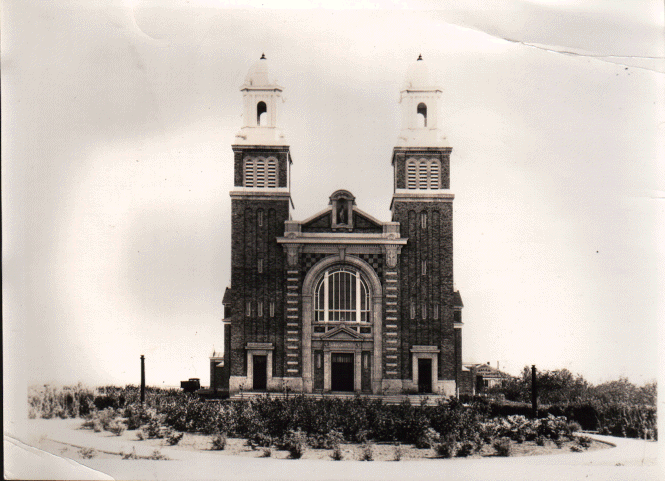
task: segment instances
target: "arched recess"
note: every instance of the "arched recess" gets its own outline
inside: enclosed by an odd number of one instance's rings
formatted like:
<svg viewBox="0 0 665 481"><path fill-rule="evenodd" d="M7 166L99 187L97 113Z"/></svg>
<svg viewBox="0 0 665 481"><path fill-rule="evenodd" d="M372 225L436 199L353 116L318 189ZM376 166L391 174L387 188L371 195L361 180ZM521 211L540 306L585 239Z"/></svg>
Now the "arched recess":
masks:
<svg viewBox="0 0 665 481"><path fill-rule="evenodd" d="M383 292L380 278L369 264L358 257L346 255L342 258L339 254L324 258L312 267L304 278L302 290L302 346L303 386L305 392L312 392L312 325L314 318L314 309L313 300L315 284L318 279L328 268L338 264L353 266L363 273L370 285L372 308L371 316L373 340L372 383L372 389L375 394L380 393L382 374L382 322L383 318L382 307Z"/></svg>
<svg viewBox="0 0 665 481"><path fill-rule="evenodd" d="M267 107L265 102L261 101L257 103L257 126L266 126L267 122Z"/></svg>
<svg viewBox="0 0 665 481"><path fill-rule="evenodd" d="M417 107L418 125L419 128L427 127L427 108L426 104L422 103L419 103Z"/></svg>

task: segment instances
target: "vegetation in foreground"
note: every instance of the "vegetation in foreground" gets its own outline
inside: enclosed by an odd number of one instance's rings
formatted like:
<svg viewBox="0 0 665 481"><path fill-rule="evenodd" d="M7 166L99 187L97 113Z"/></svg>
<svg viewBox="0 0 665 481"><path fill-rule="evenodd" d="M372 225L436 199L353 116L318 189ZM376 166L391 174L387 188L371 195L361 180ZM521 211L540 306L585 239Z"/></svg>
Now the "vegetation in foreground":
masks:
<svg viewBox="0 0 665 481"><path fill-rule="evenodd" d="M40 390L31 390L29 400L31 417L83 417L82 427L98 432L105 431L121 436L125 430L135 431L137 439L163 439L164 445L178 445L185 432L210 435L210 450L225 450L228 437L245 439L249 448L259 450L267 457L273 455L273 448L289 452L292 459L299 459L309 449L332 449L330 458L335 460L350 459L341 446L352 443L363 446L356 458L368 461L376 459L375 443L394 445L390 458L398 461L403 455L402 444L430 450L438 457L462 457L492 454L509 457L519 445L570 447L573 451L585 451L591 443L574 434L581 429L580 423L568 420L567 416L551 413L557 409L575 414L571 406L550 406L541 413L543 417L534 420L522 414L510 414L510 409L520 411L523 406L513 403L504 403L478 398L464 404L455 399L438 402L435 406L415 405L405 402L399 405L386 405L381 401L358 397L351 399L329 398L318 400L299 395L279 399L262 396L238 402L205 400L178 390L148 388L144 407L139 402L139 388L133 385L122 388L109 386L94 391L81 387L55 389L47 386ZM656 435L654 406L632 406L633 411L616 411L616 406L609 405L597 420L612 419L612 426L622 425L621 435L635 432Z"/></svg>

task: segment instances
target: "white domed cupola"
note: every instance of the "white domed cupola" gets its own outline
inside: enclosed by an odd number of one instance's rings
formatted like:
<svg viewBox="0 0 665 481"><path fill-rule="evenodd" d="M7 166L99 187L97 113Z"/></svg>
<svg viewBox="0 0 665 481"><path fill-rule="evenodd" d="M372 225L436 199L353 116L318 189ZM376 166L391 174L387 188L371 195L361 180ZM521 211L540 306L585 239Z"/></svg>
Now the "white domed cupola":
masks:
<svg viewBox="0 0 665 481"><path fill-rule="evenodd" d="M440 130L439 119L439 106L442 90L432 82L429 70L427 65L420 55L415 63L408 68L406 77L400 93L400 103L402 107L402 126L397 144L401 146L423 146L435 147L446 146L445 138Z"/></svg>
<svg viewBox="0 0 665 481"><path fill-rule="evenodd" d="M259 60L250 68L240 89L243 94L243 103L244 103L242 128L236 135L236 144L243 145L286 145L285 137L278 127L278 106L282 101L282 94L283 88L270 78L267 60L264 53Z"/></svg>

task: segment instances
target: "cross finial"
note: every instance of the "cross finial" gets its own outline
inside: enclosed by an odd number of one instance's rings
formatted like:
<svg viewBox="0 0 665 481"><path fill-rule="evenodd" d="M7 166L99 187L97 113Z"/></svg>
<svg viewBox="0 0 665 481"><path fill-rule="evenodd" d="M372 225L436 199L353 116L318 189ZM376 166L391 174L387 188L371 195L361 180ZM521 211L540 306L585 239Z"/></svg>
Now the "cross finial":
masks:
<svg viewBox="0 0 665 481"><path fill-rule="evenodd" d="M264 59L265 61L266 58L264 53L262 53L262 55L260 59Z"/></svg>
<svg viewBox="0 0 665 481"><path fill-rule="evenodd" d="M419 54L419 56L417 60L418 61L422 61L423 59L421 54Z"/></svg>

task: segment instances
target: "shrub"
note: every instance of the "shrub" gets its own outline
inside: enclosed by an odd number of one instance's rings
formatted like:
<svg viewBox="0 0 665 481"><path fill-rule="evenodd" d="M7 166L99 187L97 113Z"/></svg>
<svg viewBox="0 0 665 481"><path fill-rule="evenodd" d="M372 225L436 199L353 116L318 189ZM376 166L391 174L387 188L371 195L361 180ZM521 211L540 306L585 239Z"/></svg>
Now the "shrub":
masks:
<svg viewBox="0 0 665 481"><path fill-rule="evenodd" d="M301 458L304 454L307 448L307 436L299 429L296 431L289 431L286 436L283 444L286 450L288 450L292 459L297 459Z"/></svg>
<svg viewBox="0 0 665 481"><path fill-rule="evenodd" d="M444 458L450 458L455 456L457 448L457 444L456 440L453 436L449 435L443 441L436 444L435 446L435 450L438 456Z"/></svg>
<svg viewBox="0 0 665 481"><path fill-rule="evenodd" d="M247 441L248 446L252 447L253 450L255 446L261 447L269 447L274 444L274 439L269 435L262 432L254 432L249 435Z"/></svg>
<svg viewBox="0 0 665 481"><path fill-rule="evenodd" d="M592 443L592 439L587 436L578 436L576 440L577 444L581 447L586 449L586 448L590 447Z"/></svg>
<svg viewBox="0 0 665 481"><path fill-rule="evenodd" d="M573 421L567 424L567 431L566 433L569 438L571 438L573 434L582 430L582 429L581 425L577 422Z"/></svg>
<svg viewBox="0 0 665 481"><path fill-rule="evenodd" d="M147 437L144 432L143 430L138 430L136 433L137 439L141 441L145 440Z"/></svg>
<svg viewBox="0 0 665 481"><path fill-rule="evenodd" d="M227 437L226 433L224 433L214 434L211 440L212 446L212 450L224 450L227 442Z"/></svg>
<svg viewBox="0 0 665 481"><path fill-rule="evenodd" d="M545 444L545 439L547 439L543 436L538 436L535 441L538 446L544 446ZM558 441L558 438L557 439Z"/></svg>
<svg viewBox="0 0 665 481"><path fill-rule="evenodd" d="M179 433L174 431L169 434L168 433L167 440L168 444L174 446L172 445L176 445L180 442L184 435L184 433Z"/></svg>
<svg viewBox="0 0 665 481"><path fill-rule="evenodd" d="M475 448L475 444L470 440L466 440L457 444L456 447L457 448L456 457L466 457L474 453Z"/></svg>
<svg viewBox="0 0 665 481"><path fill-rule="evenodd" d="M137 455L135 447L133 447L131 452L127 453L123 453L121 452L122 459L125 460L134 460L138 459L138 455Z"/></svg>
<svg viewBox="0 0 665 481"><path fill-rule="evenodd" d="M85 448L81 448L78 452L80 456L86 459L91 459L96 456L97 452L94 448L89 448L83 447Z"/></svg>
<svg viewBox="0 0 665 481"><path fill-rule="evenodd" d="M115 421L109 425L107 430L116 435L117 436L121 436L125 430L127 428L126 427L123 423L118 421Z"/></svg>
<svg viewBox="0 0 665 481"><path fill-rule="evenodd" d="M570 446L571 451L576 452L583 452L584 450L585 449L575 444L574 444Z"/></svg>
<svg viewBox="0 0 665 481"><path fill-rule="evenodd" d="M343 459L343 455L340 444L336 444L338 445L334 446L333 450L330 456L331 456L332 460L339 461Z"/></svg>
<svg viewBox="0 0 665 481"><path fill-rule="evenodd" d="M168 460L169 458L165 455L163 455L159 449L155 449L148 458L148 459L153 460Z"/></svg>
<svg viewBox="0 0 665 481"><path fill-rule="evenodd" d="M557 448L561 449L562 448L564 443L563 439L559 438L555 440L554 441L555 445L556 443Z"/></svg>
<svg viewBox="0 0 665 481"><path fill-rule="evenodd" d="M272 448L269 447L264 449L263 448L262 457L266 458L267 457L271 457L272 455Z"/></svg>
<svg viewBox="0 0 665 481"><path fill-rule="evenodd" d="M403 455L402 448L401 444L399 443L395 445L393 459L395 461L400 461Z"/></svg>
<svg viewBox="0 0 665 481"><path fill-rule="evenodd" d="M362 448L361 450L360 459L362 461L373 461L373 445L370 443L365 443Z"/></svg>
<svg viewBox="0 0 665 481"><path fill-rule="evenodd" d="M415 445L416 449L429 449L433 447L440 439L440 435L435 430L431 428L427 428L417 439Z"/></svg>
<svg viewBox="0 0 665 481"><path fill-rule="evenodd" d="M506 457L510 456L511 452L511 446L510 439L506 437L493 441L493 447L495 450L497 455L500 456Z"/></svg>

